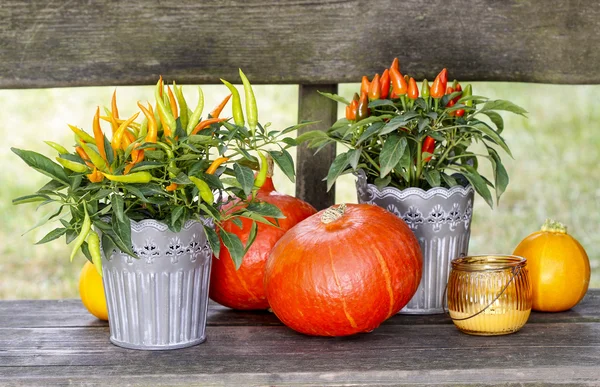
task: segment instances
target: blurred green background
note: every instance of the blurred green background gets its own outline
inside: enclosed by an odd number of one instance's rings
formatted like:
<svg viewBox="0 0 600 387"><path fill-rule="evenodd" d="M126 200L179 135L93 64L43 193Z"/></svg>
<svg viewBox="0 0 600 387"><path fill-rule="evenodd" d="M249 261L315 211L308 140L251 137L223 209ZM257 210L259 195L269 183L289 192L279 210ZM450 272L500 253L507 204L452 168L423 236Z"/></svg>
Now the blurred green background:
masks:
<svg viewBox="0 0 600 387"><path fill-rule="evenodd" d="M545 218L551 217L568 225L570 233L578 239L587 251L592 265L591 287L600 287L600 185L599 152L600 146L600 112L595 105L600 99L600 86L578 86L490 83L474 83L474 94L511 100L529 111L529 119L503 114L506 121L504 135L514 155L514 160L505 155L504 162L511 180L498 208L492 210L480 199L476 200L470 247L470 254L497 253L510 253L522 238L539 229ZM68 260L70 248L64 244L64 238L44 245L33 245L52 228L51 224L24 234L45 214L46 208L36 210L36 204L12 206L11 198L31 193L48 179L29 168L10 151L10 147L32 149L53 157L55 153L41 141L49 140L69 146L74 140L67 123L82 127L91 132L92 118L97 105L108 106L114 87L92 88L26 90L0 90L0 130L3 140L0 149L0 211L2 218L0 225L0 299L45 299L78 297L77 280L85 258L79 255L71 264ZM272 128L289 126L297 122L298 86L255 86L261 123L272 122ZM132 115L137 101L153 100L152 87L117 87L121 116ZM350 176L343 176L337 186L336 197L338 202L355 202L354 179ZM212 108L228 93L223 85L203 85L207 109ZM294 185L278 173L275 182L281 192L294 194ZM339 93L349 98L359 85L340 85ZM196 91L187 85L188 104L195 106Z"/></svg>

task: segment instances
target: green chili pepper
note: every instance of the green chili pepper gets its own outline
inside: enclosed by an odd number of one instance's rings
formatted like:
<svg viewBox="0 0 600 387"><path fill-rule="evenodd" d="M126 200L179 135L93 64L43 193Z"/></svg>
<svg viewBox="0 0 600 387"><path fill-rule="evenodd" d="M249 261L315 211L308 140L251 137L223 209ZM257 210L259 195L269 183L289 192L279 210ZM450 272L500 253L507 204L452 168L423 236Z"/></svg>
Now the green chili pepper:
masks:
<svg viewBox="0 0 600 387"><path fill-rule="evenodd" d="M149 123L147 116L146 116L143 121L141 126L138 138L146 138L146 136L148 132L148 121Z"/></svg>
<svg viewBox="0 0 600 387"><path fill-rule="evenodd" d="M64 167L74 172L80 173L87 172L88 172L88 167L83 164L69 160L58 157L55 159Z"/></svg>
<svg viewBox="0 0 600 387"><path fill-rule="evenodd" d="M430 88L427 79L424 79L422 83L421 94L424 99L427 99L430 95Z"/></svg>
<svg viewBox="0 0 600 387"><path fill-rule="evenodd" d="M94 144L96 139L84 131L72 125L68 125L71 130L75 133L77 137L81 138L84 142Z"/></svg>
<svg viewBox="0 0 600 387"><path fill-rule="evenodd" d="M107 179L113 181L117 182L130 183L148 183L152 180L152 176L149 172L145 171L136 172L125 175L115 175L104 173L103 174Z"/></svg>
<svg viewBox="0 0 600 387"><path fill-rule="evenodd" d="M61 145L57 143L50 141L44 141L45 143L57 151L58 151L59 154L67 154L69 153L68 150Z"/></svg>
<svg viewBox="0 0 600 387"><path fill-rule="evenodd" d="M94 231L90 231L87 239L88 247L90 254L92 258L92 262L98 273L102 278L102 263L100 245L100 240L98 234Z"/></svg>
<svg viewBox="0 0 600 387"><path fill-rule="evenodd" d="M257 152L260 158L261 162L260 169L255 179L254 186L255 189L259 189L263 186L265 182L267 177L268 167L268 163L266 158L264 154L260 151Z"/></svg>
<svg viewBox="0 0 600 387"><path fill-rule="evenodd" d="M468 97L472 96L472 88L471 84L467 84L469 85L466 85L462 92L462 97ZM465 106L472 107L473 105L473 100L467 100L469 101L465 101L464 104Z"/></svg>
<svg viewBox="0 0 600 387"><path fill-rule="evenodd" d="M198 86L198 92L199 96L198 103L191 116L187 124L186 130L188 134L190 134L199 121L204 107L204 97L202 89Z"/></svg>
<svg viewBox="0 0 600 387"><path fill-rule="evenodd" d="M248 123L249 128L251 132L253 136L258 122L258 114L257 105L253 90L251 85L244 73L239 68L239 72L243 85L245 94L246 112Z"/></svg>
<svg viewBox="0 0 600 387"><path fill-rule="evenodd" d="M170 111L170 106L168 110L161 95L161 82L159 81L156 86L155 91L155 97L157 104L157 109L159 114L163 114L166 120L166 125L168 125L172 133L174 133L176 129L176 122L173 115Z"/></svg>
<svg viewBox="0 0 600 387"><path fill-rule="evenodd" d="M214 195L208 184L204 181L198 178L193 176L189 176L189 178L199 190L200 197L211 206L214 202Z"/></svg>
<svg viewBox="0 0 600 387"><path fill-rule="evenodd" d="M239 126L244 126L245 123L242 109L240 96L238 91L232 84L225 80L221 79L221 80L226 86L232 94L232 111L235 124Z"/></svg>
<svg viewBox="0 0 600 387"><path fill-rule="evenodd" d="M108 167L105 160L100 156L101 155L82 141L79 141L79 144L88 156L93 165L101 171L107 171Z"/></svg>
<svg viewBox="0 0 600 387"><path fill-rule="evenodd" d="M70 257L70 261L72 261L77 251L81 247L87 236L91 228L91 220L87 211L87 207L85 202L83 203L85 216L83 221L81 230L74 242L74 245Z"/></svg>
<svg viewBox="0 0 600 387"><path fill-rule="evenodd" d="M173 84L174 92L179 105L179 116L182 128L187 128L188 120L188 110L187 103L184 97L182 90L182 86L178 87L174 80Z"/></svg>
<svg viewBox="0 0 600 387"><path fill-rule="evenodd" d="M356 121L360 121L368 117L369 115L368 101L368 97L367 93L363 92L362 93L359 100L356 118Z"/></svg>

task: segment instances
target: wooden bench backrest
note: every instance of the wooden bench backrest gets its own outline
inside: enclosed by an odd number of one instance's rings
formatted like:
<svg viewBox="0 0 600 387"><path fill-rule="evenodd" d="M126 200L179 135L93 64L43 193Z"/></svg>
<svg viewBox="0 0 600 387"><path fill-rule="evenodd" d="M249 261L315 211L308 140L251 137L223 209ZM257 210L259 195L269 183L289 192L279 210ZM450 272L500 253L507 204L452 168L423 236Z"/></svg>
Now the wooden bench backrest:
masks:
<svg viewBox="0 0 600 387"><path fill-rule="evenodd" d="M240 66L255 84L299 84L299 120L320 120L319 128L326 129L336 119L337 109L334 103L318 95L315 90L335 92L339 83L359 81L362 75L371 75L389 65L394 56L400 57L402 71L418 78L432 78L443 67L448 67L452 78L474 81L499 81L590 84L600 83L600 3L593 1L469 1L465 0L427 1L333 1L182 0L175 2L152 2L137 0L122 2L45 1L3 0L0 10L0 88L31 88L153 84L160 74L181 84L219 83L219 77L239 81L237 70ZM317 154L301 147L298 151L296 194L321 209L333 203L334 192L325 193L324 177L336 149L326 149Z"/></svg>

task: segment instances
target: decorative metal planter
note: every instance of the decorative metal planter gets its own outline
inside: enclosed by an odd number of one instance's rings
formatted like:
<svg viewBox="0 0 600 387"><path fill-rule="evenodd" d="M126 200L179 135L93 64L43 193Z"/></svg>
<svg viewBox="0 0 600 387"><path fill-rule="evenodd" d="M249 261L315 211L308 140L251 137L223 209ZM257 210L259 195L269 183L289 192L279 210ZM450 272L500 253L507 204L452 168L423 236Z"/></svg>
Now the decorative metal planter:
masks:
<svg viewBox="0 0 600 387"><path fill-rule="evenodd" d="M364 171L358 171L357 176L357 195L359 203L375 204L395 214L404 220L417 237L423 253L423 274L419 288L411 300L400 312L408 314L431 314L444 313L443 298L450 270L450 264L453 259L468 253L474 193L473 186L456 186L449 189L440 187L425 191L418 188L410 188L402 190L392 187L386 187L380 190L374 184L368 184Z"/></svg>
<svg viewBox="0 0 600 387"><path fill-rule="evenodd" d="M162 350L189 347L203 342L205 338L209 283L212 258L212 251L208 243L202 223L189 220L178 234L169 231L166 224L152 220L145 220L138 222L131 221L131 236L134 252L139 256L138 260L118 250L114 250L108 258L103 251L103 280L109 314L110 340L116 345L127 348L145 350Z"/></svg>

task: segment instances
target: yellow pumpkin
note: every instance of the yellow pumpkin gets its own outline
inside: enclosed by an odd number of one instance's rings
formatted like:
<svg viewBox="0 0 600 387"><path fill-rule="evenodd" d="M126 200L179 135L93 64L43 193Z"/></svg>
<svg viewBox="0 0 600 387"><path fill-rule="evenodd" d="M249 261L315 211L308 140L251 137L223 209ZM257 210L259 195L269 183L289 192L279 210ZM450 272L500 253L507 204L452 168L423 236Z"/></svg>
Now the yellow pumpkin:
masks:
<svg viewBox="0 0 600 387"><path fill-rule="evenodd" d="M99 319L108 321L108 313L105 295L101 276L100 276L95 267L91 262L87 261L81 271L79 282L79 292L83 304L90 313Z"/></svg>
<svg viewBox="0 0 600 387"><path fill-rule="evenodd" d="M515 248L514 255L526 257L533 290L533 310L545 312L558 312L568 310L580 302L588 289L590 277L590 265L588 257L584 249L578 241L567 233L567 229L563 224L547 219L541 230L528 236Z"/></svg>

